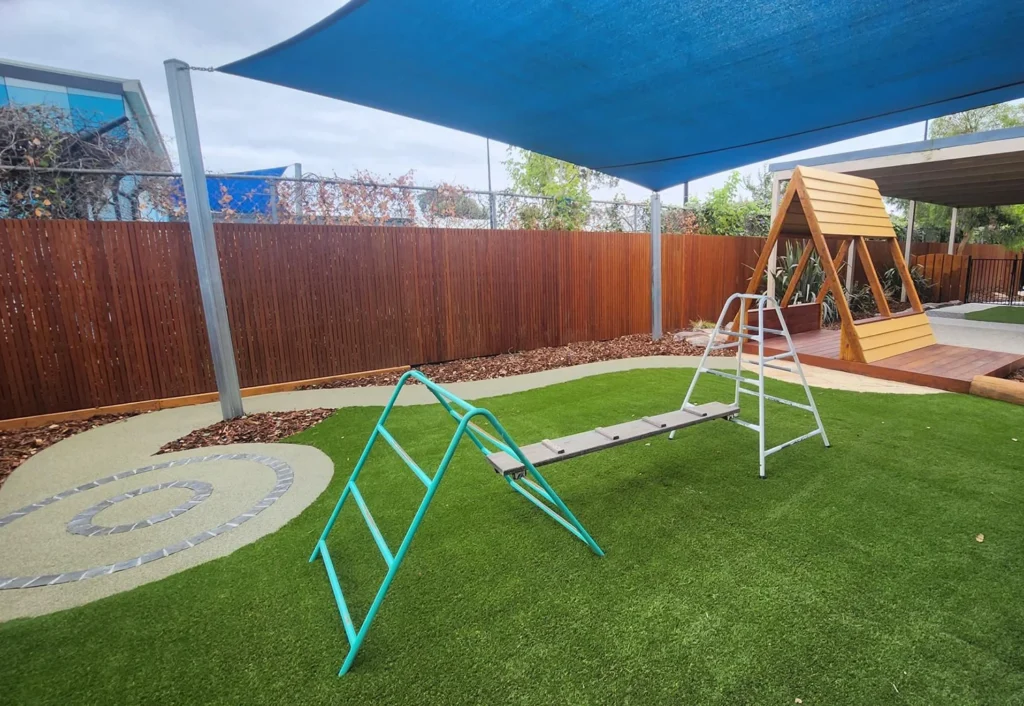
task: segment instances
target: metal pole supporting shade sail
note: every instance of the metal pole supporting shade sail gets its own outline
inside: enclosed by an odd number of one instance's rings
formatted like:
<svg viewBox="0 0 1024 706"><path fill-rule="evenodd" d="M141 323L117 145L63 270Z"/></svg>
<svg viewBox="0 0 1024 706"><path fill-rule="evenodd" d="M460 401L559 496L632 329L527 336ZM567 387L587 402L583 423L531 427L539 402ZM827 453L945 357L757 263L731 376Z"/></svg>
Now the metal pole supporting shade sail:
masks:
<svg viewBox="0 0 1024 706"><path fill-rule="evenodd" d="M186 201L191 236L196 263L204 312L222 413L225 420L243 416L243 409L219 262L214 234L213 221L203 165L194 102L188 64L172 59L164 62Z"/></svg>

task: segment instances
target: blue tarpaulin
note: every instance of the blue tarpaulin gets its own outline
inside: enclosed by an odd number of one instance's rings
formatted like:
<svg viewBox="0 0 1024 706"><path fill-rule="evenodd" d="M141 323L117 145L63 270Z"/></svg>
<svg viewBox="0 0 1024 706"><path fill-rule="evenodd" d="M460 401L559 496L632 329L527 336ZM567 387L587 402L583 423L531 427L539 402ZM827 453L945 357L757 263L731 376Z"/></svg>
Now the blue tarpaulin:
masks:
<svg viewBox="0 0 1024 706"><path fill-rule="evenodd" d="M216 212L229 208L238 214L271 215L271 198L272 182L268 180L237 178L229 177L207 177L206 182L211 209ZM243 176L257 176L282 177L287 167L277 167L234 173Z"/></svg>
<svg viewBox="0 0 1024 706"><path fill-rule="evenodd" d="M238 215L272 217L271 194L274 185L271 180L232 177L282 177L288 167L276 167L239 172L220 176L207 176L206 181L209 203L214 214L222 214L228 210ZM180 179L174 179L174 187L171 192L175 205L184 206L184 188Z"/></svg>
<svg viewBox="0 0 1024 706"><path fill-rule="evenodd" d="M620 0L354 0L324 20L283 43L223 67L221 71L307 91L481 135L596 169L656 190L733 167L867 133L1024 96L1024 2L1016 0Z"/></svg>

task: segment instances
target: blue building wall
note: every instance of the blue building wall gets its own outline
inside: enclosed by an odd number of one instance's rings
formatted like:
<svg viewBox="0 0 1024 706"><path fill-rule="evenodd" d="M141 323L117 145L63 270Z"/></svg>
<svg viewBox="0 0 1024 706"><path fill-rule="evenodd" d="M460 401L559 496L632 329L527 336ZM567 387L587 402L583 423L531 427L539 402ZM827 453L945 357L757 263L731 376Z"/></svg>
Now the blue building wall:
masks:
<svg viewBox="0 0 1024 706"><path fill-rule="evenodd" d="M69 121L69 129L80 131L97 128L110 122L131 115L122 94L88 90L55 84L31 81L10 77L6 77L0 74L0 105L36 105L53 107L65 114Z"/></svg>

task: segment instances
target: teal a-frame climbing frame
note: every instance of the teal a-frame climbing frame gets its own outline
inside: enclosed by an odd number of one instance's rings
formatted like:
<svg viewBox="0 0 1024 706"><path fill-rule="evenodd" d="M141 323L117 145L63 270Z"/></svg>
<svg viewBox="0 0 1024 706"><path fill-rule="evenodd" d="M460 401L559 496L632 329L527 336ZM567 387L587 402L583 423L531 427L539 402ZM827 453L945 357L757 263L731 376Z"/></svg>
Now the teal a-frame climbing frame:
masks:
<svg viewBox="0 0 1024 706"><path fill-rule="evenodd" d="M310 557L311 562L320 557L324 562L350 648L338 675L349 671L434 495L463 437L467 435L499 475L514 489L591 548L600 557L604 553L540 473L539 467L661 434L670 433L715 419L729 420L759 433L760 477L765 477L765 457L813 436L820 436L826 448L828 441L781 311L773 299L764 295L734 295L727 301L680 409L519 447L489 410L470 405L415 370L403 374L380 417ZM374 444L382 437L426 488L426 492L397 551L392 552L376 524L356 483ZM357 505L387 566L387 572L359 628L354 624L327 546L327 539L345 502L350 496ZM437 470L430 477L407 453L384 426L401 391L410 378L423 383L458 425ZM815 430L774 447L765 449L765 403L766 399L814 413ZM807 398L807 405L765 394L765 367L795 372L772 361L786 357L793 360ZM715 374L737 382L733 403L710 402L699 405L689 404L694 388L703 373ZM736 298L744 305L757 304L757 324L744 323L732 336L742 339L736 343L717 343L727 310ZM713 349L739 347L735 374L707 367L707 357ZM738 418L741 392L760 398L757 425ZM758 345L756 378L744 377L742 364L754 362L743 357L742 343L748 341ZM788 342L788 353L764 357L765 334L780 335ZM765 328L765 307L774 307L782 329L778 330ZM478 417L489 422L497 437L472 422Z"/></svg>
<svg viewBox="0 0 1024 706"><path fill-rule="evenodd" d="M372 432L366 445L310 557L311 562L320 556L325 567L349 644L349 650L338 675L343 675L350 669L387 592L402 562L457 448L464 436L468 436L479 450L488 458L506 454L518 461L516 470L501 473L508 485L542 510L588 546L599 556L604 556L601 549L497 420L488 410L476 407L462 400L416 371L409 371L402 375ZM397 551L392 552L375 522L357 486L357 481L373 446L382 437L412 472L426 487L426 492ZM367 525L388 568L386 575L358 629L352 618L327 546L327 539L344 504L351 496ZM412 378L425 385L458 425L437 470L430 477L405 451L386 428L385 424L403 387ZM489 422L500 438L496 437L472 422L478 416Z"/></svg>

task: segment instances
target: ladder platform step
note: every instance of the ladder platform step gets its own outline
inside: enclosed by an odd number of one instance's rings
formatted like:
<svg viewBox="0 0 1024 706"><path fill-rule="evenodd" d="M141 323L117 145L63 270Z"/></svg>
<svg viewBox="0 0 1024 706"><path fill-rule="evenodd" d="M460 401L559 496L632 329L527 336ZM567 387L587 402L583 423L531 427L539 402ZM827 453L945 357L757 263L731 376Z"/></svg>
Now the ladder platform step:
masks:
<svg viewBox="0 0 1024 706"><path fill-rule="evenodd" d="M583 432L555 439L547 439L542 442L520 447L523 454L536 467L576 457L653 436L673 431L703 422L735 415L740 411L735 405L711 402L684 410L679 410ZM487 459L499 474L521 477L525 474L525 466L515 457L502 451L487 455ZM561 450L556 452L552 446Z"/></svg>

